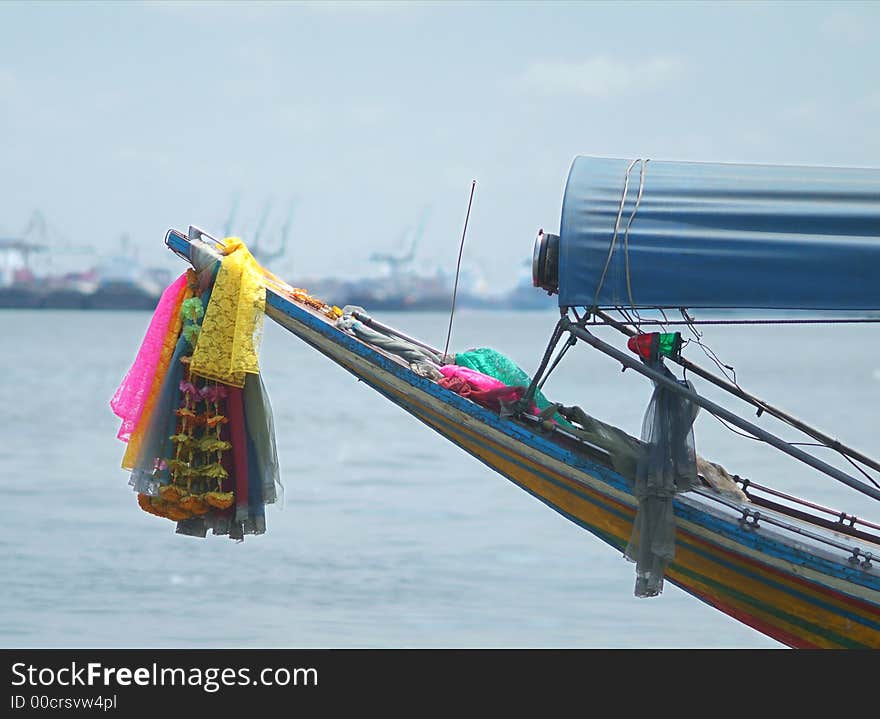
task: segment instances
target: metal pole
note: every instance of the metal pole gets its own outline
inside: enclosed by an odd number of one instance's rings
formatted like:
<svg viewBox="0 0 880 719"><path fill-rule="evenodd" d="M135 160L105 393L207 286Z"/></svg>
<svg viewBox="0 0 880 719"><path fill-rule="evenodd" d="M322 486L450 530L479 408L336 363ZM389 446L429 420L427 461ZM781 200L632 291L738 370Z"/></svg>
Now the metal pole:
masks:
<svg viewBox="0 0 880 719"><path fill-rule="evenodd" d="M452 326L455 309L456 298L462 257L466 233L476 183L473 179L471 188L460 246L454 284L450 317L445 347L441 359L445 358L448 351L451 335Z"/></svg>
<svg viewBox="0 0 880 719"><path fill-rule="evenodd" d="M565 330L599 350L617 360L622 364L683 395L717 417L724 419L782 451L839 481L875 499L880 500L880 490L873 487L818 459L733 413L693 392L675 381L599 339L583 328L576 325L566 317L561 322Z"/></svg>
<svg viewBox="0 0 880 719"><path fill-rule="evenodd" d="M880 472L880 463L865 455L849 447L781 410L769 404L684 358L671 358L674 362L758 408L760 413L765 412L787 423L811 437L825 444L830 448L850 457ZM629 336L635 336L636 332L599 309L593 313L612 327Z"/></svg>

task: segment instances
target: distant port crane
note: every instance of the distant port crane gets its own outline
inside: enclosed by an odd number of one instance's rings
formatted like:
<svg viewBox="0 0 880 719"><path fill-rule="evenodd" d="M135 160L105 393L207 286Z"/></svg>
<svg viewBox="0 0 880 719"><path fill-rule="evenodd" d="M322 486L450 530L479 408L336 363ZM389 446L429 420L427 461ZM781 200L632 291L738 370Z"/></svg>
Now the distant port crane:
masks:
<svg viewBox="0 0 880 719"><path fill-rule="evenodd" d="M424 233L430 211L430 207L426 207L422 212L420 220L412 237L408 250L403 254L381 253L372 253L369 258L371 261L384 264L389 268L389 272L392 277L397 277L410 267L415 257L416 248ZM410 232L411 228L407 226L401 236L401 243Z"/></svg>

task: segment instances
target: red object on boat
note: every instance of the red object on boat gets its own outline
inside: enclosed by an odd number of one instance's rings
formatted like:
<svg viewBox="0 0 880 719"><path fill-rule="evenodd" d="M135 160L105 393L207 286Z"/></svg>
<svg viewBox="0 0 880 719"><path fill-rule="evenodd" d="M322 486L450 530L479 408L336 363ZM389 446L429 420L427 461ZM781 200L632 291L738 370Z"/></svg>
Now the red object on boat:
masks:
<svg viewBox="0 0 880 719"><path fill-rule="evenodd" d="M650 360L652 356L652 346L655 340L655 333L649 333L647 334L641 334L630 337L627 343L628 348L645 360Z"/></svg>

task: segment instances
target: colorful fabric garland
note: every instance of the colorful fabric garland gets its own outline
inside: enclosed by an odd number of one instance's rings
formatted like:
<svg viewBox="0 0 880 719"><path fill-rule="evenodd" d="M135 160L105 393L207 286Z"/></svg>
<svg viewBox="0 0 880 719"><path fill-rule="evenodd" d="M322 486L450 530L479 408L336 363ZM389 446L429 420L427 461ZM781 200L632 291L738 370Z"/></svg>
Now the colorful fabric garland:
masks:
<svg viewBox="0 0 880 719"><path fill-rule="evenodd" d="M134 431L119 433L119 439L129 440L122 467L131 470L130 484L137 493L139 506L148 513L176 521L178 533L204 537L208 531L240 540L246 535L265 532L265 504L276 502L280 481L270 404L259 372L258 349L265 298L259 267L241 241L234 238L224 241L225 256L197 272L190 270L164 292L147 333L152 341L145 342L110 406L128 424L139 409ZM133 391L135 378L139 388L149 384L150 390L139 408L125 399L144 395ZM161 344L155 339L165 328ZM169 306L175 311L167 318Z"/></svg>

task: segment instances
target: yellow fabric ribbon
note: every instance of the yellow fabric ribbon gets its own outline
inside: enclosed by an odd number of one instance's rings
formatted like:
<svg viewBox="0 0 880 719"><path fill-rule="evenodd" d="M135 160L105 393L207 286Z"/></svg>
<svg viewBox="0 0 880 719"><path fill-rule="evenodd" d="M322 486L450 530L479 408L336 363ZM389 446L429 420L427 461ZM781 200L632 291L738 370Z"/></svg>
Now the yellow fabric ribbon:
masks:
<svg viewBox="0 0 880 719"><path fill-rule="evenodd" d="M266 292L263 270L239 238L226 238L222 244L223 257L214 285L190 364L191 372L207 379L238 387L244 387L246 373L259 374L259 346L261 342Z"/></svg>

